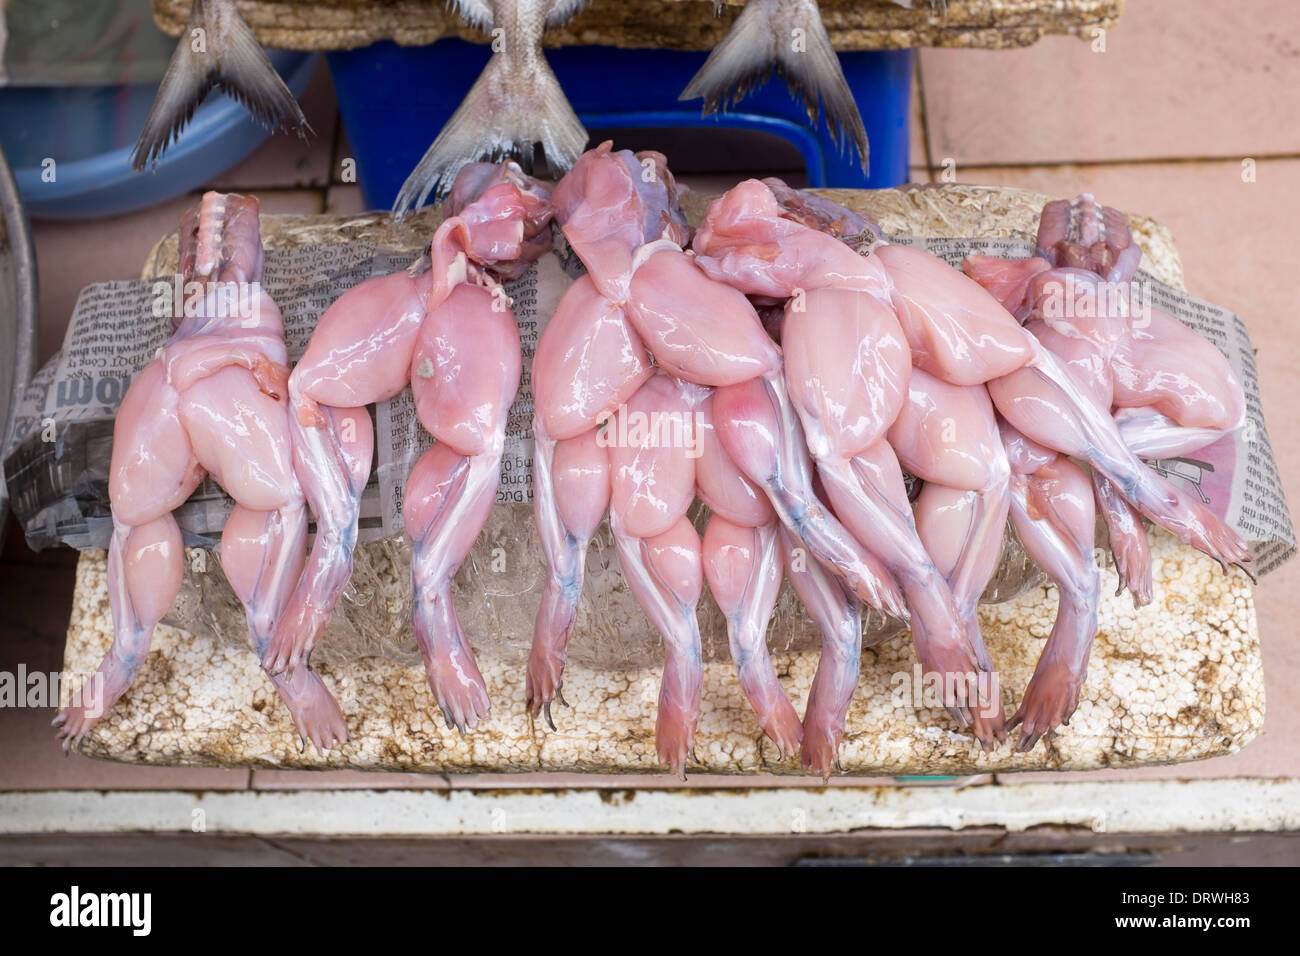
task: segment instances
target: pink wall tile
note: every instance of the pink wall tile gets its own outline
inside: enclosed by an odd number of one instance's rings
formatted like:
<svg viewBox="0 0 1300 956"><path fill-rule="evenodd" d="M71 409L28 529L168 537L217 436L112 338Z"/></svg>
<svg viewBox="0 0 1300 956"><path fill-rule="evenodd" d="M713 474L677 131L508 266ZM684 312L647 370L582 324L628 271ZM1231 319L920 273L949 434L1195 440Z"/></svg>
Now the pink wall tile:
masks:
<svg viewBox="0 0 1300 956"><path fill-rule="evenodd" d="M360 187L348 184L342 185L336 184L329 187L326 194L325 213L344 216L358 214L366 210Z"/></svg>
<svg viewBox="0 0 1300 956"><path fill-rule="evenodd" d="M920 63L918 58L914 68L911 95L911 113L909 119L910 144L909 149L909 161L912 166L928 166L930 160L927 156L924 105L924 100L920 80Z"/></svg>
<svg viewBox="0 0 1300 956"><path fill-rule="evenodd" d="M75 753L64 757L52 721L57 710L53 707L7 706L0 709L0 790L93 789L168 789L227 790L247 788L250 774L245 770L146 767L95 760ZM71 604L72 567L4 563L0 568L0 606L6 609L0 620L0 669L12 675L21 667L30 675L62 672L62 652ZM7 547L6 558L19 549ZM177 828L188 827L188 821L180 821Z"/></svg>
<svg viewBox="0 0 1300 956"><path fill-rule="evenodd" d="M1094 53L1089 42L1069 37L1049 37L1029 49L1009 51L925 50L920 53L932 162L953 156L961 165L1108 161L1179 157L1233 157L1300 153L1300 6L1291 0L1131 0L1121 21L1107 38L1107 53Z"/></svg>
<svg viewBox="0 0 1300 956"><path fill-rule="evenodd" d="M90 758L75 753L64 757L50 722L56 712L52 709L12 710L0 722L0 791L78 789L111 790L170 790L221 791L246 789L249 784L249 770L194 767L156 767L118 763ZM177 828L188 827L188 821L180 821Z"/></svg>
<svg viewBox="0 0 1300 956"><path fill-rule="evenodd" d="M446 777L434 774L396 773L349 771L300 771L256 770L252 772L251 787L256 790L294 790L311 789L315 790L366 789L450 789Z"/></svg>

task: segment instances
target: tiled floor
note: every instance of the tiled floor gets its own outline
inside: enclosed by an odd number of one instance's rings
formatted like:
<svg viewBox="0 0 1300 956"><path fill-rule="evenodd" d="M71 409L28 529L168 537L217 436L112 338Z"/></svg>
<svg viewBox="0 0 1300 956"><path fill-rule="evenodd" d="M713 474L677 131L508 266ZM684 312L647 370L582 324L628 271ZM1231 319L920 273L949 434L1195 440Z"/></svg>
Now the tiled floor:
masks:
<svg viewBox="0 0 1300 956"><path fill-rule="evenodd" d="M949 159L961 181L1017 185L1063 196L1087 189L1111 205L1153 216L1170 226L1179 242L1191 290L1242 314L1258 348L1267 422L1290 500L1300 503L1300 410L1289 391L1300 354L1292 270L1300 236L1300 11L1287 0L1257 0L1246 15L1230 0L1135 0L1101 53L1079 40L1052 37L1022 52L923 51L918 59L912 165L914 180L937 179ZM483 785L484 779L345 773L240 772L126 767L60 755L47 725L51 711L0 710L0 789L177 787L196 789L383 786L452 787ZM1256 592L1270 699L1265 735L1238 755L1190 765L1094 775L1098 777L1300 776L1300 703L1291 691L1300 679L1300 651L1290 627L1300 616L1299 560L1265 578ZM174 222L187 200L176 200L142 212L95 223L36 223L37 251L42 270L40 358L56 350L78 290L89 281L135 275L149 248ZM273 139L219 181L225 187L258 193L267 211L357 212L363 207L358 188L331 182L340 157L348 154L324 69L302 100L317 137L308 145L283 137ZM0 666L56 667L70 599L70 566L65 558L27 554L11 530L0 574L0 605L11 609L0 623ZM1242 182L1242 160L1256 161L1256 182ZM548 780L559 787L579 782L567 777ZM536 787L537 777L515 781Z"/></svg>

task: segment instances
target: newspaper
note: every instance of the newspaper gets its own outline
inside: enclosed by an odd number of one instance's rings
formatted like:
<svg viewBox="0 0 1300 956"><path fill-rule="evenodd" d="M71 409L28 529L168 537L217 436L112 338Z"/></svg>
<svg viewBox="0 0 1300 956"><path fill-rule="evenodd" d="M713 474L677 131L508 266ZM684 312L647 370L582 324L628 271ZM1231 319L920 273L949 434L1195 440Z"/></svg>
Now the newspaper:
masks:
<svg viewBox="0 0 1300 956"><path fill-rule="evenodd" d="M167 322L154 317L153 305L165 280L104 281L85 288L78 300L61 350L34 378L21 401L3 458L14 509L34 549L62 542L81 549L106 547L111 533L107 480L114 414L130 382L168 338ZM1200 498L1250 542L1258 575L1270 572L1296 552L1295 537L1262 414L1253 350L1244 322L1235 314L1138 274L1155 304L1210 340L1226 354L1247 393L1248 421L1243 428L1190 457L1151 462L1153 467ZM320 314L345 290L369 277L408 266L414 254L359 242L267 250L263 285L282 311L291 361L300 356ZM521 387L509 414L498 504L531 504L532 406L530 371L535 345L563 291L580 271L567 247L560 243L519 279L506 284L520 332L524 361ZM362 500L360 540L371 541L402 535L400 504L406 475L432 440L419 424L409 389L375 407L376 463ZM206 480L176 514L188 546L215 546L232 503L216 484ZM970 253L1023 257L1033 254L1031 243L1012 239L942 239L892 236L889 241L922 246L956 266Z"/></svg>

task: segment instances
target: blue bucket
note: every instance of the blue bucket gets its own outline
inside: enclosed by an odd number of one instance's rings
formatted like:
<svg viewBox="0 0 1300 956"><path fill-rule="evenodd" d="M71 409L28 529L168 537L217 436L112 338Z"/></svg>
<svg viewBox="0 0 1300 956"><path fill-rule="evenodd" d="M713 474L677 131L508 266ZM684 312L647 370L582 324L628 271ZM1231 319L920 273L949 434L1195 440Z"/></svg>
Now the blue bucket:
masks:
<svg viewBox="0 0 1300 956"><path fill-rule="evenodd" d="M864 174L851 147L841 148L832 143L824 122L813 128L802 105L778 79L771 79L726 113L702 118L700 100L680 102L676 97L707 58L704 52L579 46L546 50L547 58L580 119L589 130L659 127L740 128L771 133L791 143L800 153L811 186L879 188L901 185L908 180L910 138L909 129L913 55L911 50L840 53L841 64L862 113L870 144L870 175ZM490 47L446 38L427 47L402 47L390 42L327 54L342 118L357 165L358 180L368 208L390 209L401 185L470 88L490 56Z"/></svg>

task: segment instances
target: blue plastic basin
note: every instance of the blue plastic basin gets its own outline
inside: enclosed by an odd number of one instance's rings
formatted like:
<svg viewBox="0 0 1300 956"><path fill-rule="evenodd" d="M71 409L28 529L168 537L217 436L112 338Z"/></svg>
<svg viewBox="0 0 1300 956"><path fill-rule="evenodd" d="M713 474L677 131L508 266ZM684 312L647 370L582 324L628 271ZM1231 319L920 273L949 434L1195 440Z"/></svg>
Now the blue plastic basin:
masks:
<svg viewBox="0 0 1300 956"><path fill-rule="evenodd" d="M28 212L33 218L94 218L135 210L178 196L206 183L241 161L269 135L237 102L225 95L210 94L176 142L167 149L153 172L138 173L130 166L130 155L156 94L156 86L139 84L113 87L16 87L0 89L0 137ZM295 96L303 93L320 55L279 51L269 56ZM54 180L45 182L43 160L54 159Z"/></svg>

